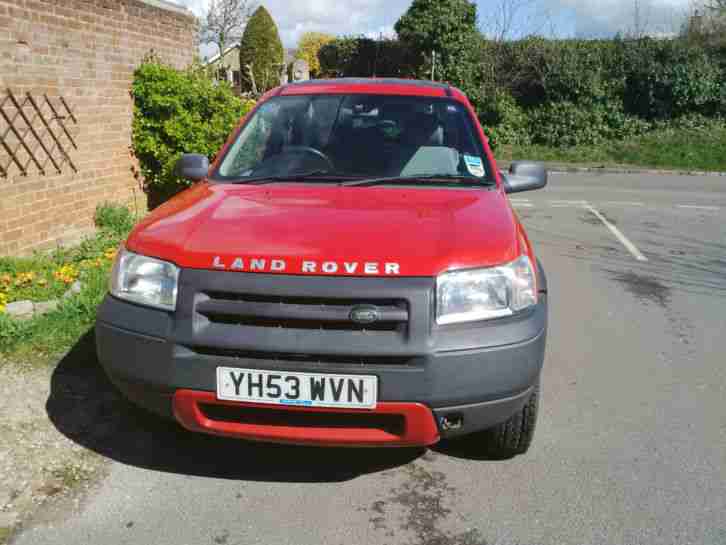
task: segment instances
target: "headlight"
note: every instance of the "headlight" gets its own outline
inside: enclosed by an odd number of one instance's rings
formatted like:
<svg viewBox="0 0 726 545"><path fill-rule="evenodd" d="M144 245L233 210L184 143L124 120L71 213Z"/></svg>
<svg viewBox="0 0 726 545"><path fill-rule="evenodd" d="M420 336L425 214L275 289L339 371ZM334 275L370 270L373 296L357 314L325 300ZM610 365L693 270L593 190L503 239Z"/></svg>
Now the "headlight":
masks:
<svg viewBox="0 0 726 545"><path fill-rule="evenodd" d="M508 264L490 268L444 273L437 278L436 295L436 320L439 325L490 319L507 316L536 304L537 298L535 274L529 256L523 256Z"/></svg>
<svg viewBox="0 0 726 545"><path fill-rule="evenodd" d="M111 294L121 299L169 311L174 311L176 307L179 269L173 264L160 260L136 254L121 248L118 254L112 272L110 286Z"/></svg>

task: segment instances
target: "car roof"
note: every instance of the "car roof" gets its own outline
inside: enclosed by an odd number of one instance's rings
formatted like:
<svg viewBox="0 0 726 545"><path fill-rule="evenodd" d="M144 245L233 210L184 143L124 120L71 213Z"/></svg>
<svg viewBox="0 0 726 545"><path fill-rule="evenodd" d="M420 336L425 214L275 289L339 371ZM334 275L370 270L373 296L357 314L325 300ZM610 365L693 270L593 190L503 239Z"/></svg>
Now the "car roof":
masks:
<svg viewBox="0 0 726 545"><path fill-rule="evenodd" d="M273 94L280 95L335 94L380 94L437 97L454 97L459 99L463 98L462 92L446 83L408 79L386 78L339 78L337 79L329 79L313 80L291 83L281 87Z"/></svg>

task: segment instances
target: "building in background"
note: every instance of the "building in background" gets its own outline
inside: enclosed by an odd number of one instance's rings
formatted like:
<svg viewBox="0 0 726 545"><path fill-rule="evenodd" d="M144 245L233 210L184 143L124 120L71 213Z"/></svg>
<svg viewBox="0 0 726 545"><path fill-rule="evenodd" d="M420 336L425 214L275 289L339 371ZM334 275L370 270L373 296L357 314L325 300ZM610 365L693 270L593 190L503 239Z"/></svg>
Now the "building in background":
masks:
<svg viewBox="0 0 726 545"><path fill-rule="evenodd" d="M226 49L222 55L218 53L205 60L204 64L210 72L208 73L218 81L227 81L239 94L241 86L240 49L240 44L234 44ZM296 59L297 50L289 48L284 50L284 60L286 69L281 70L281 84L287 83L289 79L288 73Z"/></svg>
<svg viewBox="0 0 726 545"><path fill-rule="evenodd" d="M228 81L238 92L241 82L239 44L234 44L226 49L222 54L218 53L206 60L204 64L208 68L211 75L218 81Z"/></svg>

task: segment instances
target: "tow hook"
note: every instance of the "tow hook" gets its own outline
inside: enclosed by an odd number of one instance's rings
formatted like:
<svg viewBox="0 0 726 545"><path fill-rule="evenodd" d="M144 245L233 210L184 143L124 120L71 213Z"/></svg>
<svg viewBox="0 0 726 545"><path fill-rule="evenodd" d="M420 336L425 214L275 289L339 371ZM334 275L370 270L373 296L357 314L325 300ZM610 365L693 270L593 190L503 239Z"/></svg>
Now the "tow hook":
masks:
<svg viewBox="0 0 726 545"><path fill-rule="evenodd" d="M464 419L462 414L458 413L451 413L440 418L440 424L442 431L452 431L457 430L463 427L463 423Z"/></svg>

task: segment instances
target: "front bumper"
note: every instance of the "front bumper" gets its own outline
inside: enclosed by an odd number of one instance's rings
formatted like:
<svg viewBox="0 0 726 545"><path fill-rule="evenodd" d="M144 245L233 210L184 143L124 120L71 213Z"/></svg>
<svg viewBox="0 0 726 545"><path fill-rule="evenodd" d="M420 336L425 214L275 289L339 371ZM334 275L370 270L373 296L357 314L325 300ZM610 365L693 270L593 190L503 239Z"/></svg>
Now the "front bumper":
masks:
<svg viewBox="0 0 726 545"><path fill-rule="evenodd" d="M195 431L255 440L300 444L359 446L425 446L444 438L475 432L504 422L524 406L539 379L544 359L547 323L547 296L543 292L537 306L522 316L452 327L426 335L419 330L394 346L371 347L359 360L337 355L360 354L359 349L333 342L322 333L312 331L292 337L289 331L280 337L284 350L273 354L266 345L262 351L241 344L273 341L262 331L258 342L253 335L223 336L224 349L209 351L210 342L205 338L203 348L195 344L193 318L188 328L184 324L185 317L193 315L183 307L174 315L107 297L99 309L96 333L99 360L114 384L134 403L166 417L173 417L185 427ZM346 411L222 402L216 399L216 370L219 366L298 372L377 375L379 380L378 407L373 411ZM365 334L349 334L355 344L364 346ZM268 415L285 411L276 421ZM321 355L311 359L303 355L310 353ZM240 351L229 349L239 343Z"/></svg>
<svg viewBox="0 0 726 545"><path fill-rule="evenodd" d="M189 390L177 390L173 397L173 408L175 417L180 424L191 431L257 441L292 444L347 447L356 446L428 446L439 441L439 433L430 409L424 405L416 403L379 403L374 411L362 411L315 408L281 408L249 403L242 404L217 399L215 393ZM274 422L268 418L260 420L255 417L243 419L238 418L254 411L272 411L296 414L300 423L300 416L308 416L307 425L294 425L287 419L281 418ZM232 407L235 418L214 418L207 412L209 407ZM321 416L333 415L342 417L339 422L354 416L364 416L344 426L331 425L332 419L322 420ZM386 416L391 423L401 423L385 426ZM381 416L375 424L370 421Z"/></svg>

